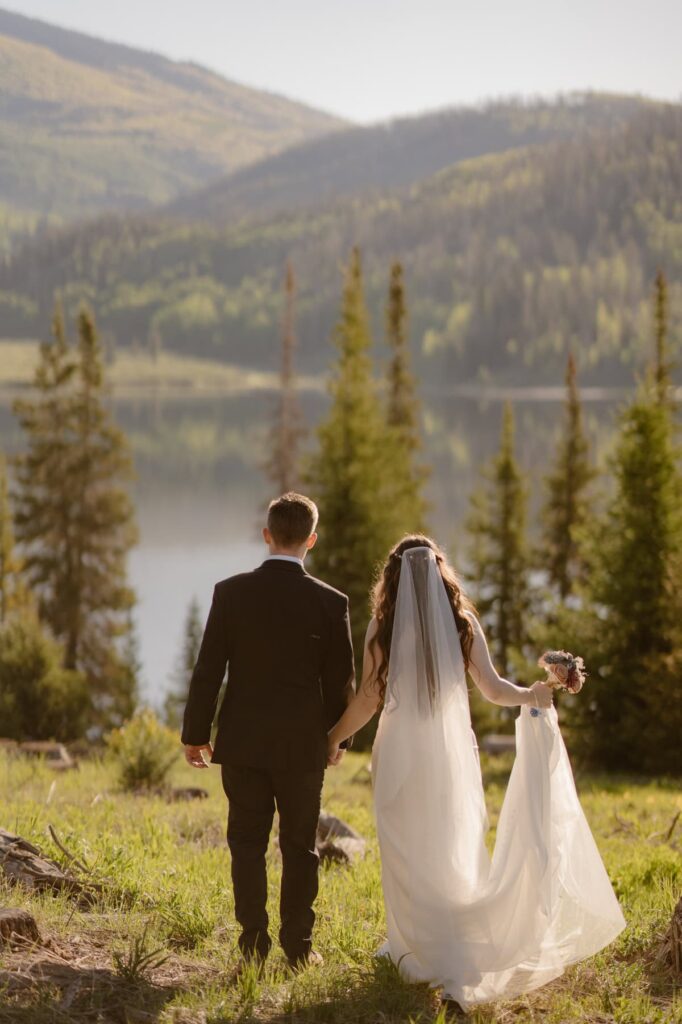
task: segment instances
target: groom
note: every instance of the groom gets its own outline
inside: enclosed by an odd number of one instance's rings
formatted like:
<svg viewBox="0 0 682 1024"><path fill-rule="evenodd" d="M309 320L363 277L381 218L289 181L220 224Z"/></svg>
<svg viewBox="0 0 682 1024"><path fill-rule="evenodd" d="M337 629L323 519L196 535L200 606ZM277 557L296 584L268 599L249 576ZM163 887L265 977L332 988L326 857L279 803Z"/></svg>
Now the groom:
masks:
<svg viewBox="0 0 682 1024"><path fill-rule="evenodd" d="M347 597L306 572L303 559L316 542L317 508L309 498L289 492L270 504L263 536L270 553L258 569L217 582L189 692L182 733L186 759L194 767L204 768L203 750L222 767L222 781L229 803L227 838L231 855L235 913L242 930L239 941L243 962L265 960L272 942L268 934L266 856L275 808L279 814L279 841L282 857L280 942L292 967L323 961L312 948L313 905L318 889L318 859L315 844L327 750L327 732L342 714L354 691L353 657ZM229 677L219 714L214 750L210 743L211 728L226 665Z"/></svg>

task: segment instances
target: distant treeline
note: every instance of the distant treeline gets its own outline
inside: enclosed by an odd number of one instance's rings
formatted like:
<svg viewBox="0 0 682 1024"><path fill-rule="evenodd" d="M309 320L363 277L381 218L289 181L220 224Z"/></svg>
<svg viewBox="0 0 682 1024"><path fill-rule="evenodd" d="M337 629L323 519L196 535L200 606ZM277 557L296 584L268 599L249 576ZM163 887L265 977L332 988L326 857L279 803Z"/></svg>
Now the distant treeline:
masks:
<svg viewBox="0 0 682 1024"><path fill-rule="evenodd" d="M403 265L411 299L412 336L416 339L415 369L426 382L451 383L471 380L544 383L560 380L569 348L574 352L583 383L625 383L645 361L650 283L660 265L668 275L672 326L669 342L673 358L680 350L682 244L679 206L682 193L682 108L654 103L611 131L601 127L575 138L529 146L461 163L407 189L314 204L310 209L214 224L150 216L104 218L73 229L45 234L17 251L0 269L0 322L4 336L38 336L50 315L56 290L69 313L83 300L97 307L105 350L111 358L117 346L161 347L260 368L277 367L281 272L289 258L298 278L298 332L302 370L323 370L329 364L329 338L337 309L340 265L354 243L362 247L370 318L378 325L382 310L386 267L396 257Z"/></svg>

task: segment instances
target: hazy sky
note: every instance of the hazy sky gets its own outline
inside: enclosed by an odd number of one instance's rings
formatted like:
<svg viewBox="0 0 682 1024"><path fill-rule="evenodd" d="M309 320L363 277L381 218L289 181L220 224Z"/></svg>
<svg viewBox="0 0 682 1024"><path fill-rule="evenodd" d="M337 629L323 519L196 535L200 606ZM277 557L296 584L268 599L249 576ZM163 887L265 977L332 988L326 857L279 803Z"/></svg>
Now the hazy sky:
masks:
<svg viewBox="0 0 682 1024"><path fill-rule="evenodd" d="M643 93L677 99L682 98L682 0L430 0L132 0L7 0L6 6L18 12L181 59L192 59L241 82L276 91L361 122L497 96L546 94L585 88Z"/></svg>

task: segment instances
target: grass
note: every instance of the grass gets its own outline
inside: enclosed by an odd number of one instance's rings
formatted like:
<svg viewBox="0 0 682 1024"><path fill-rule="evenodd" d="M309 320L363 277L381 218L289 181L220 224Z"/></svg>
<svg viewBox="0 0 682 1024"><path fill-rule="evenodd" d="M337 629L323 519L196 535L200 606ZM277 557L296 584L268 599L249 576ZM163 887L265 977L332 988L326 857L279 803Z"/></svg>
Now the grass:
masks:
<svg viewBox="0 0 682 1024"><path fill-rule="evenodd" d="M38 844L50 857L65 860L47 833L51 823L62 841L106 887L93 906L80 905L66 895L33 894L0 881L0 905L24 907L32 912L52 949L0 951L0 1024L128 1024L157 1021L164 1024L263 1024L385 1024L442 1022L436 992L403 983L391 965L374 959L384 928L378 855L364 755L350 754L339 769L327 773L324 804L369 838L367 859L352 868L329 867L322 872L316 940L326 966L289 976L281 954L274 949L262 977L247 971L235 985L229 982L237 957L228 854L224 842L225 802L215 767L198 775L180 762L173 769L173 784L205 785L210 798L192 803L167 803L160 797L129 795L116 791L112 769L105 760L84 761L79 771L58 775L33 760L0 760L0 825ZM579 779L582 800L629 924L614 946L529 997L480 1009L469 1016L472 1024L540 1022L550 1024L671 1024L682 1021L682 1001L669 974L653 966L654 952L682 889L682 821L668 834L675 814L682 808L682 793L673 782L595 776ZM510 764L487 761L484 766L491 821L496 822ZM279 856L274 840L269 851L271 914L276 935Z"/></svg>
<svg viewBox="0 0 682 1024"><path fill-rule="evenodd" d="M107 379L116 395L129 394L142 395L155 391L187 393L195 392L208 393L239 392L276 389L280 384L277 373L242 368L214 360L195 358L162 351L156 359L146 352L121 350L107 369ZM39 342L7 339L0 339L0 391L27 388L32 382L38 357ZM312 376L299 379L299 386L304 389L319 390L322 386L321 380Z"/></svg>

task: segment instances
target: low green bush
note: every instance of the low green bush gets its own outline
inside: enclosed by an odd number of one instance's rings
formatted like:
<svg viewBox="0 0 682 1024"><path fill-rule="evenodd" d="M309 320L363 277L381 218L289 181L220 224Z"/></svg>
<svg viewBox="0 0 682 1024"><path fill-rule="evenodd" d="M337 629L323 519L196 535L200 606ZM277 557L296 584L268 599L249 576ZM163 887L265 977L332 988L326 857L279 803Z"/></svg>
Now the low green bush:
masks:
<svg viewBox="0 0 682 1024"><path fill-rule="evenodd" d="M180 753L177 734L160 723L151 709L145 708L138 712L121 727L110 732L106 737L106 742L114 761L120 785L124 790L157 789L165 784L171 768Z"/></svg>

